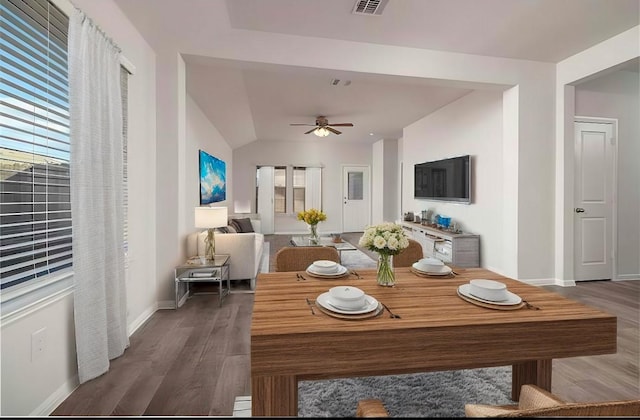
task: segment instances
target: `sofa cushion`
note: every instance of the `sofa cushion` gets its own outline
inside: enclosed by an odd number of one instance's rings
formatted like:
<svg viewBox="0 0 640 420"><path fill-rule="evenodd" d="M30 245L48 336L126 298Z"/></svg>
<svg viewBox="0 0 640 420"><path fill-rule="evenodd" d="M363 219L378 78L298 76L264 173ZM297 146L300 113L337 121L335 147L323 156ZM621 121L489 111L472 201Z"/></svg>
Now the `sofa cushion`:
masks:
<svg viewBox="0 0 640 420"><path fill-rule="evenodd" d="M249 218L244 218L240 219L231 219L231 224L235 227L237 232L240 233L253 233L254 231L253 227Z"/></svg>

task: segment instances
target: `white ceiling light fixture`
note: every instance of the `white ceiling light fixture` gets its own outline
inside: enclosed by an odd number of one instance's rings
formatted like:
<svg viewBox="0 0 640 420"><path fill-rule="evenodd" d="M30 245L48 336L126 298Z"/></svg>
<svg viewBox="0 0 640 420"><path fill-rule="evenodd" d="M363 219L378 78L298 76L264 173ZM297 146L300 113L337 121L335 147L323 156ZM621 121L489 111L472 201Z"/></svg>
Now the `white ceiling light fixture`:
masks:
<svg viewBox="0 0 640 420"><path fill-rule="evenodd" d="M305 134L313 133L319 137L325 137L332 133L338 135L343 133L333 127L353 127L353 123L329 123L327 118L324 116L317 116L315 125L300 123L291 123L290 126L314 126L315 128L311 129L304 133Z"/></svg>
<svg viewBox="0 0 640 420"><path fill-rule="evenodd" d="M321 137L327 137L330 133L328 129L324 127L317 127L313 132L316 136Z"/></svg>

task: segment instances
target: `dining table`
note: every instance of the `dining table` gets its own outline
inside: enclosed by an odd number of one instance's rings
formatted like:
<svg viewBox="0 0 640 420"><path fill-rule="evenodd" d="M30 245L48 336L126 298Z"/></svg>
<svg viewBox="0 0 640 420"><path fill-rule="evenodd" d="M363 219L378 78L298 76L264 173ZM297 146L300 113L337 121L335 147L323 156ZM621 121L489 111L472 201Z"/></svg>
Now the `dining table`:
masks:
<svg viewBox="0 0 640 420"><path fill-rule="evenodd" d="M522 384L533 384L551 391L552 359L616 353L617 347L617 320L615 316L540 287L507 277L483 268L452 268L450 275L426 276L410 267L395 267L396 284L391 288L377 285L375 269L350 269L340 278L314 277L306 271L260 273L257 279L251 325L251 404L253 416L298 416L298 381L353 377L376 376L503 366L512 366L511 397L517 402ZM335 286L351 286L359 289L379 303L380 308L369 315L351 316L334 315L316 302ZM459 288L474 279L494 280L505 284L508 291L521 299L520 305L504 307L475 303L459 294Z"/></svg>

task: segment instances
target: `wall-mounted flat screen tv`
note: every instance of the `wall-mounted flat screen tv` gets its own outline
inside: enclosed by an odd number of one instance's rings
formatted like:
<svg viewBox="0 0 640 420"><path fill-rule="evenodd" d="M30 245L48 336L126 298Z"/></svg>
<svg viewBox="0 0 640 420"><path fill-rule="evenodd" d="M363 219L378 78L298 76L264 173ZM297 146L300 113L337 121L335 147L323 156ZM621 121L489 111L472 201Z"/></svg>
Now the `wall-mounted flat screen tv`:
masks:
<svg viewBox="0 0 640 420"><path fill-rule="evenodd" d="M468 204L471 203L471 160L469 155L465 155L446 159L425 162L414 165L414 198L464 203Z"/></svg>
<svg viewBox="0 0 640 420"><path fill-rule="evenodd" d="M226 163L223 161L201 150L200 149L199 154L200 195L200 205L204 205L212 203L226 200Z"/></svg>

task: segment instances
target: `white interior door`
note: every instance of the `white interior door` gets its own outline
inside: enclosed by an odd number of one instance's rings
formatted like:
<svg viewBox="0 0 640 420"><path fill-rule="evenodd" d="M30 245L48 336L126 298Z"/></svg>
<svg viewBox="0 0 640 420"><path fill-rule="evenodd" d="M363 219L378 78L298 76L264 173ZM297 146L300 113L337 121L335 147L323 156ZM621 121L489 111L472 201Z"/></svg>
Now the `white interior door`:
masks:
<svg viewBox="0 0 640 420"><path fill-rule="evenodd" d="M343 169L343 232L362 232L367 225L370 224L370 189L369 182L370 176L369 171L369 167L363 166L345 166Z"/></svg>
<svg viewBox="0 0 640 420"><path fill-rule="evenodd" d="M574 276L576 281L606 279L612 279L614 244L613 218L615 159L615 144L613 123L577 122L575 124L575 166L574 247Z"/></svg>
<svg viewBox="0 0 640 420"><path fill-rule="evenodd" d="M257 169L257 211L260 215L261 222L261 232L264 234L274 234L274 220L275 216L274 207L274 166L263 166Z"/></svg>

